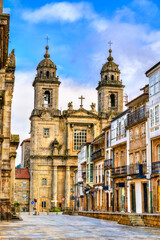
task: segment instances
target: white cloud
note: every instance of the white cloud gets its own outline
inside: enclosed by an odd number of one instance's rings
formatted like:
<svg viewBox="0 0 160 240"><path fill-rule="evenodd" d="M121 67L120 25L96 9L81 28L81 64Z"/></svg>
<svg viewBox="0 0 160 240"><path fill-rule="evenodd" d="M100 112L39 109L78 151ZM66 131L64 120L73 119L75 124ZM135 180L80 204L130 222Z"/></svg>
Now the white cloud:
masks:
<svg viewBox="0 0 160 240"><path fill-rule="evenodd" d="M61 22L66 23L66 22L71 23L84 19L91 22L91 26L95 28L98 32L106 30L107 26L107 21L103 18L102 18L97 14L94 11L91 4L87 2L72 3L68 2L61 2L57 3L53 3L47 4L38 9L31 11L32 10L24 11L22 16L24 20L26 20L31 23L37 23L45 21L45 22L50 23L57 22L57 21Z"/></svg>
<svg viewBox="0 0 160 240"><path fill-rule="evenodd" d="M23 13L23 18L33 23L37 23L42 21L53 22L57 21L68 22L74 22L81 19L88 19L93 18L96 16L95 15L90 4L85 2L76 3L64 2L61 2L57 3L53 3L47 4L40 8L33 11L27 11Z"/></svg>

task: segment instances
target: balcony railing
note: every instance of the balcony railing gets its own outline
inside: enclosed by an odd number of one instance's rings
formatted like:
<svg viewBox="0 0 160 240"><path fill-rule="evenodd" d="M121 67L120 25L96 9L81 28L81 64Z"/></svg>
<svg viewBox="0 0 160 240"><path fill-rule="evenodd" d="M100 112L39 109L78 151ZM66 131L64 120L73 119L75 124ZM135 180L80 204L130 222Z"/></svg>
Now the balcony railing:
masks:
<svg viewBox="0 0 160 240"><path fill-rule="evenodd" d="M130 176L135 175L142 176L146 174L147 172L147 168L146 163L142 164L132 164L119 167L113 168L111 172L111 174L113 177L118 176Z"/></svg>
<svg viewBox="0 0 160 240"><path fill-rule="evenodd" d="M104 148L103 148L99 149L99 150L92 153L92 161L93 161L100 158L104 157Z"/></svg>
<svg viewBox="0 0 160 240"><path fill-rule="evenodd" d="M149 112L148 108L145 107L145 106L142 108L137 109L133 112L132 112L127 115L127 127L131 126L132 125L137 124L137 123L142 121L149 117Z"/></svg>
<svg viewBox="0 0 160 240"><path fill-rule="evenodd" d="M152 174L159 174L160 172L160 161L156 161L158 162L152 162Z"/></svg>
<svg viewBox="0 0 160 240"><path fill-rule="evenodd" d="M108 169L112 168L112 161L113 163L112 159L108 159L104 161L104 168L105 170Z"/></svg>
<svg viewBox="0 0 160 240"><path fill-rule="evenodd" d="M82 178L85 179L86 179L86 172L83 172L82 174Z"/></svg>

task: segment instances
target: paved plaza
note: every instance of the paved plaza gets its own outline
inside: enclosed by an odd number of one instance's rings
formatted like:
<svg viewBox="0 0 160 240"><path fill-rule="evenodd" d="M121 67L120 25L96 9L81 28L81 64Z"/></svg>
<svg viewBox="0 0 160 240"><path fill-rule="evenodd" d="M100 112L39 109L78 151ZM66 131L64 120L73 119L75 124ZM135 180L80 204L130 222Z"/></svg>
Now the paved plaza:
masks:
<svg viewBox="0 0 160 240"><path fill-rule="evenodd" d="M121 239L125 240L132 239L160 239L160 229L151 228L145 227L136 227L138 228L128 226L120 225L115 222L108 221L91 218L84 217L80 216L56 215L41 215L37 216L22 214L23 221L7 222L0 222L0 239L36 239L87 239L106 239L110 240L115 239Z"/></svg>

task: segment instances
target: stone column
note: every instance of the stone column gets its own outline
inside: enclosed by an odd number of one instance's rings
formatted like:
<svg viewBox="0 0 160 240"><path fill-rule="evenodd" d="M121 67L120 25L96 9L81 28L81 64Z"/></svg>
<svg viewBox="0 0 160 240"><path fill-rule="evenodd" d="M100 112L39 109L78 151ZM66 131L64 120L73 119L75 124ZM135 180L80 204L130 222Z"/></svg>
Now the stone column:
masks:
<svg viewBox="0 0 160 240"><path fill-rule="evenodd" d="M16 153L11 153L10 155L11 169L12 169L11 174L11 180L10 185L11 183L10 190L10 200L12 205L14 202L15 187L15 163Z"/></svg>
<svg viewBox="0 0 160 240"><path fill-rule="evenodd" d="M70 207L70 167L68 166L66 166L66 172L65 187L65 207Z"/></svg>
<svg viewBox="0 0 160 240"><path fill-rule="evenodd" d="M56 207L57 207L57 170L58 172L57 166L54 166L53 169L53 185L52 183L53 189L53 202L54 200L53 206Z"/></svg>

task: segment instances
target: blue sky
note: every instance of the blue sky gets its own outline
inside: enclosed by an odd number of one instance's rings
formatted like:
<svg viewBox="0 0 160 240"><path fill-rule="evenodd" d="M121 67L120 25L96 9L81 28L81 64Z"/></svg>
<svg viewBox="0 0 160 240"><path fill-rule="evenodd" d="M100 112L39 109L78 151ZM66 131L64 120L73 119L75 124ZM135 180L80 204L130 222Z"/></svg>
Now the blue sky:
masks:
<svg viewBox="0 0 160 240"><path fill-rule="evenodd" d="M47 1L43 0L39 1L23 0L5 0L4 5L5 11L10 11L11 16L10 35L10 49L15 48L17 63L15 88L13 100L12 123L12 131L20 134L21 140L28 137L30 128L29 117L33 107L33 89L32 85L36 72L36 68L39 62L43 59L46 43L45 37L48 35L50 39L49 43L51 58L57 66L58 70L57 72L62 83L60 88L59 109L66 109L68 101L73 101L74 108L78 108L79 104L78 96L82 94L86 97L84 107L89 109L91 102L97 102L97 94L95 89L100 79L100 71L102 66L105 62L108 55L108 41L112 40L113 44L112 48L113 52L114 61L118 64L121 71L121 78L125 86L125 91L129 96L130 100L140 93L139 89L149 82L144 73L149 68L160 60L160 2L147 0L134 0L130 1L122 0L107 1L102 0L90 1Z"/></svg>

